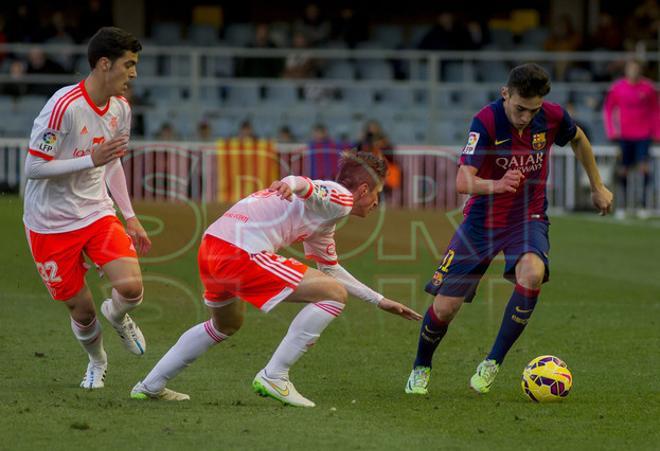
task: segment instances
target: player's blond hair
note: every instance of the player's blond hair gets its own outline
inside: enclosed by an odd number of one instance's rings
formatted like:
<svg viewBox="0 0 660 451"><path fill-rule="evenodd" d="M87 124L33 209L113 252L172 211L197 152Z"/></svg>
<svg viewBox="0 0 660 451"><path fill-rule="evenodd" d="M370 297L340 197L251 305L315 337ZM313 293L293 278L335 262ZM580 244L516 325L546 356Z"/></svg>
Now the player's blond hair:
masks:
<svg viewBox="0 0 660 451"><path fill-rule="evenodd" d="M339 162L339 169L336 181L350 190L357 188L361 183L367 183L371 189L383 184L385 178L387 173L387 164L385 160L369 152L363 151L350 150L342 152Z"/></svg>

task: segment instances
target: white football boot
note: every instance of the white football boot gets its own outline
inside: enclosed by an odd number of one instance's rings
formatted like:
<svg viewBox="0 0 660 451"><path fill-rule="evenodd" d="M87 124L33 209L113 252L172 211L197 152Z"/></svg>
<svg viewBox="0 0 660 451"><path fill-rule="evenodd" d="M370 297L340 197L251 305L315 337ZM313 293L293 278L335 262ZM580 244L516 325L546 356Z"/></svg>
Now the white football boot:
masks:
<svg viewBox="0 0 660 451"><path fill-rule="evenodd" d="M103 362L94 362L90 361L87 368L85 375L81 383L80 382L80 387L86 389L98 389L104 387L104 380L106 375L107 369L107 361Z"/></svg>
<svg viewBox="0 0 660 451"><path fill-rule="evenodd" d="M160 392L154 393L147 390L141 380L132 388L130 395L131 398L141 400L152 399L170 401L181 401L190 400L190 396L186 394L176 392L167 388L163 388Z"/></svg>
<svg viewBox="0 0 660 451"><path fill-rule="evenodd" d="M299 407L315 407L315 403L304 397L298 392L293 384L287 379L277 379L268 377L263 369L255 376L252 385L253 390L259 395L265 397L270 397L280 401L284 404Z"/></svg>
<svg viewBox="0 0 660 451"><path fill-rule="evenodd" d="M130 317L127 313L121 321L122 322L116 322L112 320L109 311L112 300L108 299L101 305L101 311L103 315L110 323L117 332L123 343L125 348L130 352L136 355L143 355L146 350L146 342L140 329Z"/></svg>

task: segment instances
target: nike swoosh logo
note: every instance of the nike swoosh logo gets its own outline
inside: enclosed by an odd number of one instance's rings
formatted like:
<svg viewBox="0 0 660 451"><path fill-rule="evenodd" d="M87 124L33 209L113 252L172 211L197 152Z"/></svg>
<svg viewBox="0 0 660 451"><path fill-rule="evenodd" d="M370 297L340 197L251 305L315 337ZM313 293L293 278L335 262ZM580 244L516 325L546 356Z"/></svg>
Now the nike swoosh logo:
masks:
<svg viewBox="0 0 660 451"><path fill-rule="evenodd" d="M267 383L282 396L286 397L287 395L288 397L289 393L288 385L286 385L284 390L283 390L276 385L267 380L266 381Z"/></svg>
<svg viewBox="0 0 660 451"><path fill-rule="evenodd" d="M532 309L521 309L520 307L516 306L515 309L516 312L523 313L528 313L534 310Z"/></svg>
<svg viewBox="0 0 660 451"><path fill-rule="evenodd" d="M495 140L495 145L499 145L504 143L508 141L510 141L510 137L509 139L501 140Z"/></svg>

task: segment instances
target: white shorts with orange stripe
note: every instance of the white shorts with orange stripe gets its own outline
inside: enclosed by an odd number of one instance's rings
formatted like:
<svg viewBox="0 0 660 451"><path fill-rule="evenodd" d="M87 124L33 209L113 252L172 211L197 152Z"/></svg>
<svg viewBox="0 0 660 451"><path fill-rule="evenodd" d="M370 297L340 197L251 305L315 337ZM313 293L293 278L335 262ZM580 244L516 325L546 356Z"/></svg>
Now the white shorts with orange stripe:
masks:
<svg viewBox="0 0 660 451"><path fill-rule="evenodd" d="M203 237L198 254L198 263L201 279L205 289L204 296L206 304L212 307L224 306L238 298L245 300L261 310L268 312L292 293L302 280L308 267L296 260L265 251L251 254L215 236L207 234Z"/></svg>

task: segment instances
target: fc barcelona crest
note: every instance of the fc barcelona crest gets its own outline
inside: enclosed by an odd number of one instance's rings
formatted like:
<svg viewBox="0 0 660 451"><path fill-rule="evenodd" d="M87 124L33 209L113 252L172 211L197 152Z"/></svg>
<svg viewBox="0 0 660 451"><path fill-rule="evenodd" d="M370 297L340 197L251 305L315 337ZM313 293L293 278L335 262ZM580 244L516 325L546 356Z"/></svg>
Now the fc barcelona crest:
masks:
<svg viewBox="0 0 660 451"><path fill-rule="evenodd" d="M533 134L532 139L532 149L538 151L544 149L546 146L546 132L539 132L541 133L537 133Z"/></svg>

